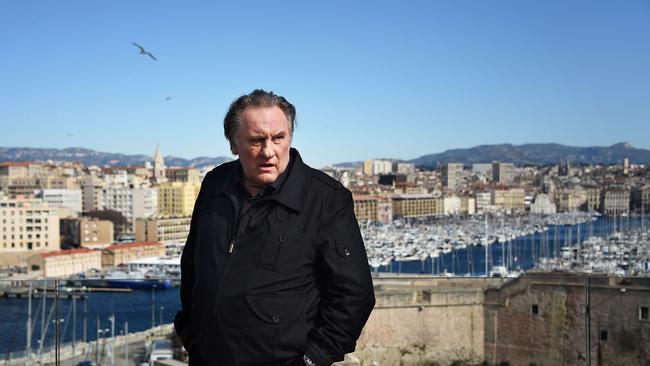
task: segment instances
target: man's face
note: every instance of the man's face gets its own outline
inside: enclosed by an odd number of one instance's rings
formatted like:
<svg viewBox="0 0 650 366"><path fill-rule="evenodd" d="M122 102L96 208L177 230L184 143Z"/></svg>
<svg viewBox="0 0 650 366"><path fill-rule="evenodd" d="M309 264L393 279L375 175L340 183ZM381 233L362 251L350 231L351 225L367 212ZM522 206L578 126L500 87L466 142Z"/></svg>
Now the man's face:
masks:
<svg viewBox="0 0 650 366"><path fill-rule="evenodd" d="M282 110L276 106L271 107L249 107L245 109L241 116L238 128L231 142L231 149L234 154L238 155L243 169L246 187L251 194L255 194L268 185L273 183L286 169L288 165L291 142L291 133L288 120Z"/></svg>

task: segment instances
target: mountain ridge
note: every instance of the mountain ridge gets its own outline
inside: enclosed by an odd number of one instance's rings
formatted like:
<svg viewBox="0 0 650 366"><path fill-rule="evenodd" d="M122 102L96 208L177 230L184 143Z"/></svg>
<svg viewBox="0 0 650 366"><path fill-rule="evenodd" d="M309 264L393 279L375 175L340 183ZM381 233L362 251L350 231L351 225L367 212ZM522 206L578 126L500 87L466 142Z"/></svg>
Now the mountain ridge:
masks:
<svg viewBox="0 0 650 366"><path fill-rule="evenodd" d="M72 147L61 149L52 148L4 147L0 147L0 162L5 162L10 161L14 162L37 161L45 162L48 161L80 161L87 165L110 166L140 166L147 162L153 162L153 157L142 154L129 154L101 152L90 149L79 147ZM191 159L187 159L173 156L164 157L166 166L171 167L189 167L202 168L208 166L215 166L233 159L226 157L206 157L204 156Z"/></svg>

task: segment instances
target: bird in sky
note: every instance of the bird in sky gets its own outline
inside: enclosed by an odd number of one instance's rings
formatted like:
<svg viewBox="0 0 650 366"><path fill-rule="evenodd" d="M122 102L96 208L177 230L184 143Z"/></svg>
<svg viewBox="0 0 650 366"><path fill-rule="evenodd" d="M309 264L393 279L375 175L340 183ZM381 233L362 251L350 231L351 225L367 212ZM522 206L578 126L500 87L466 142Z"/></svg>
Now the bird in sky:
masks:
<svg viewBox="0 0 650 366"><path fill-rule="evenodd" d="M151 53L147 51L141 46L134 42L131 43L138 48L139 48L140 52L140 54L145 55L147 55L152 58L152 59L157 61L157 60Z"/></svg>
<svg viewBox="0 0 650 366"><path fill-rule="evenodd" d="M165 101L168 101L172 99L169 95L168 97L165 98Z"/></svg>

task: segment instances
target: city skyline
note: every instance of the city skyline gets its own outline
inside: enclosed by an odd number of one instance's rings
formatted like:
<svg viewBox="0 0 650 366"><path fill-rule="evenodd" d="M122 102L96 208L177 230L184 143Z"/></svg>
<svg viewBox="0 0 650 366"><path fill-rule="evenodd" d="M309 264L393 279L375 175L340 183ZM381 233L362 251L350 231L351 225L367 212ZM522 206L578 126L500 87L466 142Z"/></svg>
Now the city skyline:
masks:
<svg viewBox="0 0 650 366"><path fill-rule="evenodd" d="M484 164L498 161L514 163L516 165L545 165L566 162L570 164L606 165L621 164L632 157L632 164L646 164L650 162L650 150L636 148L625 141L609 146L568 146L551 143L545 144L532 144L515 145L511 144L483 145L449 150L427 154L411 159L397 159L386 156L357 161L351 160L341 161L316 168L325 168L342 165L361 164L365 161L379 161L410 162L425 168L434 168L445 162L458 163L468 166L475 164ZM0 165L4 162L22 162L43 161L68 162L81 161L89 165L118 167L123 166L133 166L147 162L153 164L156 156L145 153L127 154L119 152L99 151L83 147L52 148L10 147L0 146ZM157 145L156 152L160 149L166 165L174 167L219 165L224 162L236 159L236 156L200 156L185 158L163 153L165 148ZM548 149L548 157L535 156L540 146L555 145L552 149ZM510 146L514 151L505 151L505 146ZM568 155L565 151L571 151ZM73 158L68 154L74 154Z"/></svg>
<svg viewBox="0 0 650 366"><path fill-rule="evenodd" d="M0 89L0 99L6 103L0 111L1 147L61 148L79 146L99 151L150 155L158 142L166 155L190 158L201 156L232 156L219 126L230 101L254 88L265 88L286 96L298 109L298 127L293 141L307 162L316 167L342 162L381 158L408 159L452 149L488 144L553 142L573 146L609 146L625 140L637 148L648 149L650 112L644 104L650 99L650 47L645 38L649 31L650 7L647 2L580 1L524 4L513 1L484 2L415 2L406 6L388 2L307 4L287 2L278 5L196 4L145 1L98 4L73 1L55 4L28 2L0 4L0 38L6 50L0 60L0 83L9 87ZM142 53L133 43L140 45L156 59Z"/></svg>

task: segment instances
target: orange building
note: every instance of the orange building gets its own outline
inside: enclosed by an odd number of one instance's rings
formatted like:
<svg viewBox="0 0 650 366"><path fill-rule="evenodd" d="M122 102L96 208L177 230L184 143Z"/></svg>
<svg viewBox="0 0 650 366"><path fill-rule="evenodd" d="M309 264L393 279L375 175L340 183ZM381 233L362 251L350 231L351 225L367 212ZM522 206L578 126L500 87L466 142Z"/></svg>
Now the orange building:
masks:
<svg viewBox="0 0 650 366"><path fill-rule="evenodd" d="M115 267L121 264L125 264L133 260L149 257L157 257L165 255L165 246L158 242L145 242L137 242L117 244L112 245L102 250L102 266L107 267Z"/></svg>

